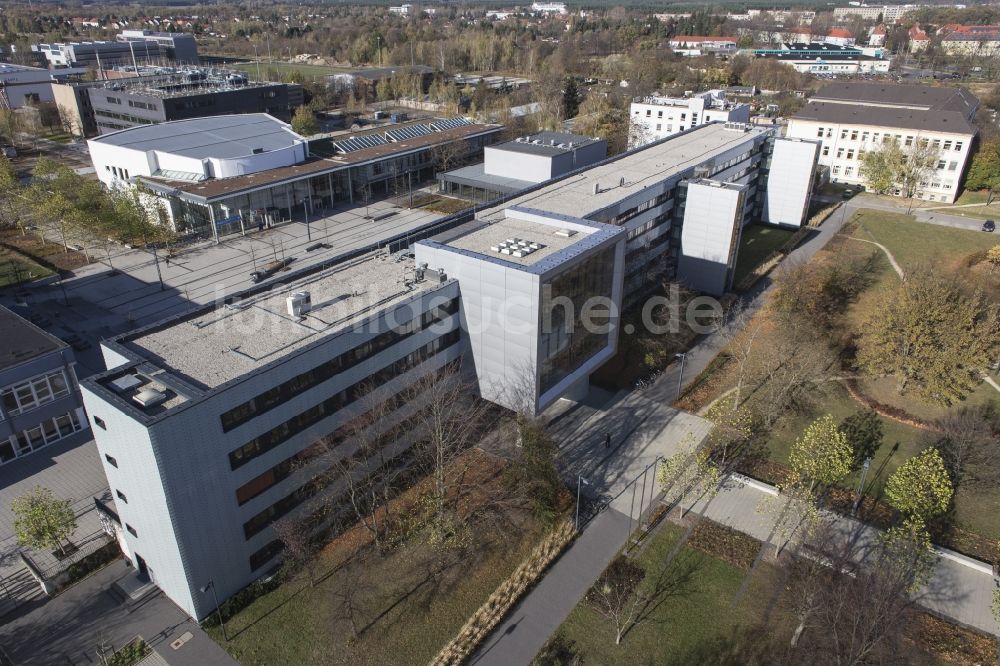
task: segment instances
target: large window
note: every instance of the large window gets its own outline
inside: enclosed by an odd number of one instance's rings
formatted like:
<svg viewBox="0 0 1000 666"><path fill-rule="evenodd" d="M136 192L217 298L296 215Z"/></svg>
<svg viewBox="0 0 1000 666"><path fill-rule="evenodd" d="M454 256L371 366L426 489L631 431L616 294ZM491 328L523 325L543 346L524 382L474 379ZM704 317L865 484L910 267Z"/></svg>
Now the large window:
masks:
<svg viewBox="0 0 1000 666"><path fill-rule="evenodd" d="M9 415L16 415L40 406L69 394L69 387L62 369L21 383L13 385L2 391L2 398L5 411Z"/></svg>
<svg viewBox="0 0 1000 666"><path fill-rule="evenodd" d="M610 333L606 318L602 320L594 316L606 310L611 301L613 283L615 247L612 246L564 272L542 287L542 330L540 338L540 392L544 393L578 368L599 350L608 344ZM593 297L604 299L602 308L590 309L590 331L584 325L583 318L588 305L594 304Z"/></svg>
<svg viewBox="0 0 1000 666"><path fill-rule="evenodd" d="M77 414L73 411L51 419L47 419L36 426L14 434L10 439L0 442L0 463L5 463L29 453L77 432L83 427L77 418Z"/></svg>
<svg viewBox="0 0 1000 666"><path fill-rule="evenodd" d="M270 410L384 350L402 340L458 312L458 299L452 299L446 303L436 307L420 316L383 333L348 351L282 383L227 411L220 416L223 431L227 432Z"/></svg>
<svg viewBox="0 0 1000 666"><path fill-rule="evenodd" d="M229 454L231 469L235 470L255 458L283 443L295 435L362 397L372 390L411 369L424 361L456 343L459 338L459 330L454 330L434 340L404 357L386 366L376 373L362 381L348 387L320 403L300 413L276 427L251 440Z"/></svg>

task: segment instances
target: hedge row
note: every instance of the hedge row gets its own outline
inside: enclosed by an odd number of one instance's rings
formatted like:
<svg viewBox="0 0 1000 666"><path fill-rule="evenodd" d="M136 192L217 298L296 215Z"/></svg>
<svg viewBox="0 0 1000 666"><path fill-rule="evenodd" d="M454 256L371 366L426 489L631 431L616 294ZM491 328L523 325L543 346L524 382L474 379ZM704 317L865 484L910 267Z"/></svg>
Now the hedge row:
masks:
<svg viewBox="0 0 1000 666"><path fill-rule="evenodd" d="M529 556L471 617L452 641L442 649L432 662L430 666L458 666L471 656L484 639L498 626L506 614L530 587L534 585L548 567L575 537L574 526L568 521L562 521L533 551Z"/></svg>

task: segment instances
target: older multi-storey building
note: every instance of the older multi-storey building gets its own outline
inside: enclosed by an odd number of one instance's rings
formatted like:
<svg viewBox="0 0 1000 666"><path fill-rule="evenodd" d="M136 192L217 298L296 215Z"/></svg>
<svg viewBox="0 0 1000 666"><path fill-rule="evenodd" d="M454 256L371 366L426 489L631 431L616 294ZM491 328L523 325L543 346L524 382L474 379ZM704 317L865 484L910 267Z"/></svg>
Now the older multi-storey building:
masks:
<svg viewBox="0 0 1000 666"><path fill-rule="evenodd" d="M893 140L905 150L915 146L928 147L937 153L938 159L935 166L913 193L916 198L932 201L953 202L959 194L963 175L977 131L972 123L979 101L965 89L892 84L844 82L824 86L789 122L787 136L822 141L819 163L829 168L831 179L836 182L864 186L865 180L861 172L861 156L865 151L876 150L883 144ZM897 189L894 194L905 194Z"/></svg>
<svg viewBox="0 0 1000 666"><path fill-rule="evenodd" d="M692 127L713 122L732 122L745 123L750 121L750 104L728 101L724 90L716 89L677 98L658 96L651 96L634 100L630 107L630 129L629 142L631 147L642 145L682 132Z"/></svg>
<svg viewBox="0 0 1000 666"><path fill-rule="evenodd" d="M29 454L89 427L83 408L76 376L74 355L68 345L5 308L0 307L0 337L4 341L0 351L0 465Z"/></svg>

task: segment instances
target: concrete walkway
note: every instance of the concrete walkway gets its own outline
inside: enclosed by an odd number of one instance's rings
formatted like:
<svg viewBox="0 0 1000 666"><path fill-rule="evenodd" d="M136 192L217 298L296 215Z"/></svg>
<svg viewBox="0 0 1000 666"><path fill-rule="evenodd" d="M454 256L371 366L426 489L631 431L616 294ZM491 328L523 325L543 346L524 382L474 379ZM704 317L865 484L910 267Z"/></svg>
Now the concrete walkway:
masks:
<svg viewBox="0 0 1000 666"><path fill-rule="evenodd" d="M90 665L99 663L96 651L99 640L118 649L137 636L141 636L170 666L236 666L237 662L201 630L200 626L158 591L129 606L107 592L115 582L133 572L123 561L119 560L53 598L38 602L34 608L0 626L0 646L17 666ZM181 643L176 649L172 645L176 641Z"/></svg>

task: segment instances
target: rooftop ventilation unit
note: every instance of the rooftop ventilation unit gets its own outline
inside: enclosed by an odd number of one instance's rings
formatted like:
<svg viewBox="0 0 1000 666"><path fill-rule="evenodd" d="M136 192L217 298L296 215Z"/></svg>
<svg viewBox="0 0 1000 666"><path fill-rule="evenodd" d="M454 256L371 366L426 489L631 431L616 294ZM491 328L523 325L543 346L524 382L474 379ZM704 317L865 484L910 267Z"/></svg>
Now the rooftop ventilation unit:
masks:
<svg viewBox="0 0 1000 666"><path fill-rule="evenodd" d="M140 378L133 374L127 374L110 382L110 384L117 392L122 393L142 384L143 382Z"/></svg>
<svg viewBox="0 0 1000 666"><path fill-rule="evenodd" d="M166 401L167 397L165 393L151 388L148 388L141 391L133 397L133 400L142 407L146 409L159 405Z"/></svg>
<svg viewBox="0 0 1000 666"><path fill-rule="evenodd" d="M297 318L302 317L311 310L311 294L306 290L301 292L297 292L286 298L287 309L289 316Z"/></svg>
<svg viewBox="0 0 1000 666"><path fill-rule="evenodd" d="M544 245L518 238L509 238L497 245L491 246L491 250L500 254L511 256L519 258L525 257L545 247Z"/></svg>
<svg viewBox="0 0 1000 666"><path fill-rule="evenodd" d="M560 237L565 238L569 238L579 233L575 230L564 228L554 231L554 235Z"/></svg>

